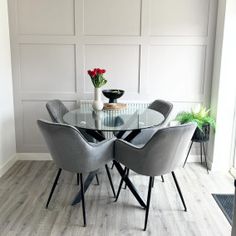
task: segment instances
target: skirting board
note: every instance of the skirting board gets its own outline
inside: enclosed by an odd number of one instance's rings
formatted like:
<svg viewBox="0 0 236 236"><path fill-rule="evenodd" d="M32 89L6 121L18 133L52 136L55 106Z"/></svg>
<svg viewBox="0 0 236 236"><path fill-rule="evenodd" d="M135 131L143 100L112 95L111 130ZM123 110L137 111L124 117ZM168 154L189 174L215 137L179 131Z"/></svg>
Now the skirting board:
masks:
<svg viewBox="0 0 236 236"><path fill-rule="evenodd" d="M16 154L15 154L10 158L9 159L9 160L1 166L0 167L0 177L2 177L15 163L18 159L18 155Z"/></svg>
<svg viewBox="0 0 236 236"><path fill-rule="evenodd" d="M39 160L37 161L44 160L52 160L52 159L49 153L17 153L18 160ZM200 162L200 156L198 155L189 155L188 162Z"/></svg>
<svg viewBox="0 0 236 236"><path fill-rule="evenodd" d="M43 161L52 160L52 159L49 153L17 153L18 159L19 160L28 160Z"/></svg>
<svg viewBox="0 0 236 236"><path fill-rule="evenodd" d="M14 155L9 160L9 161L2 166L0 168L0 177L4 175L15 163L18 160L23 160L28 161L32 160L37 161L45 161L52 160L52 159L49 153L18 153ZM200 156L198 155L189 155L188 162L200 162ZM211 170L212 163L209 160L208 162L208 165Z"/></svg>

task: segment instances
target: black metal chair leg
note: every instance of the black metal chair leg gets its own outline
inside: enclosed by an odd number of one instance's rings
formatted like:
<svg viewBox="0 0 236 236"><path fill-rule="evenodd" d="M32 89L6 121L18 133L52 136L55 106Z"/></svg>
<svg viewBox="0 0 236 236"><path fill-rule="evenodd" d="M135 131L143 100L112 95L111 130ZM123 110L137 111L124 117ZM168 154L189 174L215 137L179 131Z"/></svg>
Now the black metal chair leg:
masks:
<svg viewBox="0 0 236 236"><path fill-rule="evenodd" d="M111 169L115 168L114 167L114 163L112 163Z"/></svg>
<svg viewBox="0 0 236 236"><path fill-rule="evenodd" d="M127 173L125 172L127 172L127 168L125 166L124 173L124 174L121 179L118 190L116 197L115 202L117 201L122 187L124 180L125 177Z"/></svg>
<svg viewBox="0 0 236 236"><path fill-rule="evenodd" d="M202 142L200 142L200 153L201 163L202 165L202 151L203 147L202 146Z"/></svg>
<svg viewBox="0 0 236 236"><path fill-rule="evenodd" d="M152 187L153 188L154 187L154 183L155 179L153 176Z"/></svg>
<svg viewBox="0 0 236 236"><path fill-rule="evenodd" d="M96 177L97 185L99 185L99 181L97 173L95 176Z"/></svg>
<svg viewBox="0 0 236 236"><path fill-rule="evenodd" d="M127 177L129 177L129 173L130 169L127 168L127 175L126 173ZM125 190L127 187L126 182L124 188Z"/></svg>
<svg viewBox="0 0 236 236"><path fill-rule="evenodd" d="M188 157L192 147L193 142L192 140L187 154L185 161L184 162L183 168L184 167L185 167Z"/></svg>
<svg viewBox="0 0 236 236"><path fill-rule="evenodd" d="M161 176L162 182L164 182L164 178L162 174Z"/></svg>
<svg viewBox="0 0 236 236"><path fill-rule="evenodd" d="M153 186L154 178L155 177L150 177L149 182L148 194L147 199L147 203L145 215L145 218L144 231L146 231L148 218L149 212L150 203L151 199L151 191Z"/></svg>
<svg viewBox="0 0 236 236"><path fill-rule="evenodd" d="M204 155L205 157L205 162L207 170L208 175L209 173L209 171L207 163L207 159L206 152L205 145L206 144L202 143Z"/></svg>
<svg viewBox="0 0 236 236"><path fill-rule="evenodd" d="M79 173L77 173L77 185L79 185Z"/></svg>
<svg viewBox="0 0 236 236"><path fill-rule="evenodd" d="M107 163L105 166L107 174L110 184L110 186L111 186L114 197L116 198L116 195L113 183L110 173L109 169L107 165Z"/></svg>
<svg viewBox="0 0 236 236"><path fill-rule="evenodd" d="M52 196L56 186L62 170L60 167L58 171L55 179L51 190L50 193L49 197L46 204L46 207L47 209L50 202Z"/></svg>
<svg viewBox="0 0 236 236"><path fill-rule="evenodd" d="M171 172L175 183L177 189L180 197L183 205L184 207L184 211L187 211L187 209L183 196L180 188L176 177L174 171Z"/></svg>
<svg viewBox="0 0 236 236"><path fill-rule="evenodd" d="M81 191L81 195L82 205L83 215L84 227L86 227L86 216L85 205L84 194L84 190L83 175L81 174L79 174L80 176Z"/></svg>

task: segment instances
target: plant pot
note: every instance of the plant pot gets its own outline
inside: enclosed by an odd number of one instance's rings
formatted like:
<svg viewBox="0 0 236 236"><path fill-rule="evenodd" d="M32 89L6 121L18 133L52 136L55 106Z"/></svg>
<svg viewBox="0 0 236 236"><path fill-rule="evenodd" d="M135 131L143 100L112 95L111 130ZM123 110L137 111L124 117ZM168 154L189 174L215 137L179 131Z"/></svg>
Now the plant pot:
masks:
<svg viewBox="0 0 236 236"><path fill-rule="evenodd" d="M96 111L101 111L103 108L103 103L101 99L101 89L99 88L95 88L94 91L94 100L92 104L93 109Z"/></svg>
<svg viewBox="0 0 236 236"><path fill-rule="evenodd" d="M196 129L192 138L192 141L199 142L204 142L209 141L210 127L210 125L209 124L205 124L205 126L204 124L201 131L199 128Z"/></svg>

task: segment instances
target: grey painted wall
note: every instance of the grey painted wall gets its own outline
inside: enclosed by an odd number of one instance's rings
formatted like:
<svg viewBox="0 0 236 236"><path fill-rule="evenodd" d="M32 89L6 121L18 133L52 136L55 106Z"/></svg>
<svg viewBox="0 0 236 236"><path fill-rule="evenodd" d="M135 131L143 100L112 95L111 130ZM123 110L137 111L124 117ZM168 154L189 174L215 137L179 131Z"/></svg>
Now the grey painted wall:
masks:
<svg viewBox="0 0 236 236"><path fill-rule="evenodd" d="M213 0L132 0L128 1L124 0L85 0L42 0L38 1L30 0L9 0L9 5L13 70L14 84L17 152L43 152L47 150L36 126L36 119L41 118L49 119L45 106L47 100L57 98L61 99L72 109L80 99L93 99L93 87L86 73L87 69L99 66L107 69L106 76L109 82L105 87L110 88L122 88L126 90L124 101L150 101L160 98L172 101L175 105L174 116L179 110L188 109L198 104L209 102L211 82L212 62L217 2ZM97 12L105 13L98 16Z"/></svg>

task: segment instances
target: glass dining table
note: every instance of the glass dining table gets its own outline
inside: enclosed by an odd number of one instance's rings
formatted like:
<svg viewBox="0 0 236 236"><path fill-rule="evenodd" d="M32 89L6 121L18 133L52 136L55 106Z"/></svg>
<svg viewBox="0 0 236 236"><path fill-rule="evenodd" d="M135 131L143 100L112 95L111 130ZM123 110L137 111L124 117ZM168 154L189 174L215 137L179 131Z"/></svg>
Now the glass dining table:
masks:
<svg viewBox="0 0 236 236"><path fill-rule="evenodd" d="M93 111L91 104L83 104L78 109L70 111L64 115L63 119L65 123L72 125L82 130L91 136L98 141L102 141L110 137L115 136L118 138L122 138L129 142L139 134L142 130L159 126L164 122L164 116L160 113L154 110L148 108L148 105L138 104L127 104L126 108L119 110L111 110ZM125 177L124 181L126 185L131 191L141 206L145 208L147 206L139 195L136 189L131 181L129 177ZM90 173L85 181L84 186L84 191L86 191L91 183L97 172L95 171ZM122 166L118 162L114 160L113 163L116 168L121 176L124 176L124 170ZM80 191L75 198L72 204L73 205L77 204L81 200L81 196Z"/></svg>

